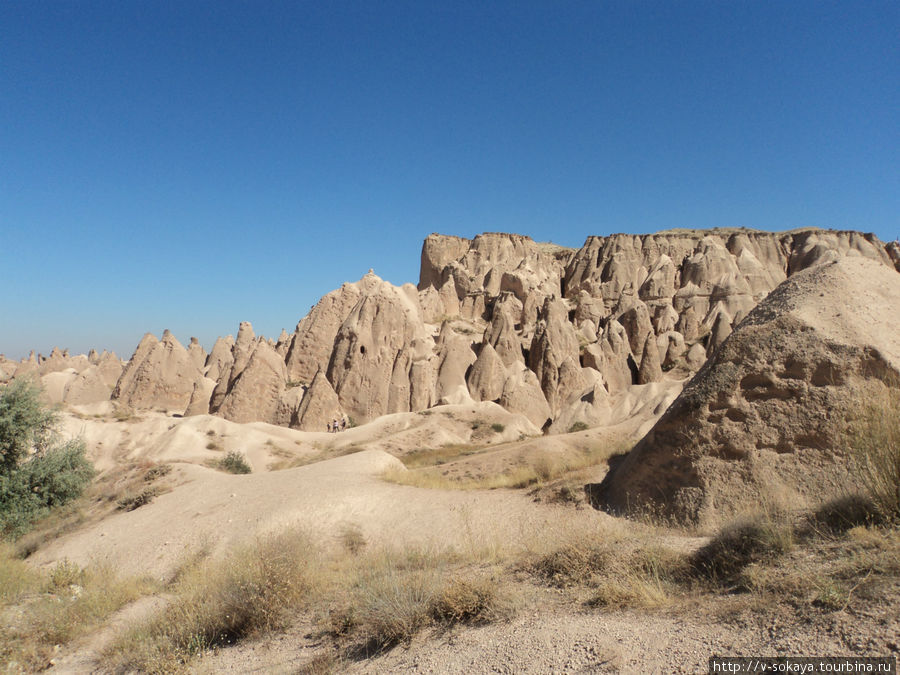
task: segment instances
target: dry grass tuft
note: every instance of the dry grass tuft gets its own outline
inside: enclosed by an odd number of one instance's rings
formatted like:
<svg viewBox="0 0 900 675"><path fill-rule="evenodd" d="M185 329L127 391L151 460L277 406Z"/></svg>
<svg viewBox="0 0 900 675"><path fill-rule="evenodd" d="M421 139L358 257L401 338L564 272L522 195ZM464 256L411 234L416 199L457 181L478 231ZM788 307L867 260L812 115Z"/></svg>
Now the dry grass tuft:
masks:
<svg viewBox="0 0 900 675"><path fill-rule="evenodd" d="M794 545L793 527L783 515L764 512L759 514L742 517L725 525L707 544L699 549L693 556L692 565L694 571L698 576L716 584L742 586L741 574L748 565L766 560L770 560L789 551Z"/></svg>
<svg viewBox="0 0 900 675"><path fill-rule="evenodd" d="M194 567L185 571L174 584L172 591L174 598L163 612L133 629L110 647L106 655L109 665L118 670L148 672L169 672L176 664L184 664L195 654L212 647L229 644L248 636L283 628L309 593L311 582L312 553L308 538L304 534L290 533L277 537L263 539L220 560L202 560Z"/></svg>
<svg viewBox="0 0 900 675"><path fill-rule="evenodd" d="M484 577L466 578L459 575L448 580L430 601L429 612L434 620L447 625L459 624L482 625L509 619L515 612L515 604L511 595L506 591L497 577Z"/></svg>
<svg viewBox="0 0 900 675"><path fill-rule="evenodd" d="M110 615L125 605L155 589L154 583L147 579L120 579L107 567L83 569L68 561L62 561L48 572L40 574L28 568L24 562L14 559L8 546L0 556L0 612L14 617L0 634L0 660L8 665L10 672L26 671L31 672L45 668L54 649L90 632L98 626Z"/></svg>
<svg viewBox="0 0 900 675"><path fill-rule="evenodd" d="M450 458L456 459L480 450L466 451L453 447L445 460L440 451L431 450L412 453L401 459L407 469L391 468L382 473L382 478L389 482L430 489L442 489L465 490L510 488L515 489L542 485L567 475L606 462L611 455L620 450L618 446L597 446L589 450L566 453L541 453L526 463L512 468L502 473L478 477L446 477L427 464L443 463ZM424 469L410 470L424 465Z"/></svg>
<svg viewBox="0 0 900 675"><path fill-rule="evenodd" d="M885 388L873 397L870 403L861 409L848 434L848 441L855 466L865 495L872 504L874 516L883 522L900 523L900 388Z"/></svg>

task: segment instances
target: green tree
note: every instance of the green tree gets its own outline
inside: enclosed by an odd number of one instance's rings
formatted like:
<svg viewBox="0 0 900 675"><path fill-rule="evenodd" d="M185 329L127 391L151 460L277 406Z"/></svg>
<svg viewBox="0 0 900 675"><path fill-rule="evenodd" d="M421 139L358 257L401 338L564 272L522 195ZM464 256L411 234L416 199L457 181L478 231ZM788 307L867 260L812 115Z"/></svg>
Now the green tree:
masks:
<svg viewBox="0 0 900 675"><path fill-rule="evenodd" d="M56 413L43 405L40 399L40 389L31 379L23 378L14 381L0 392L0 474L8 474L16 469L20 462L26 458L32 448L39 454L45 449L51 440L57 420Z"/></svg>
<svg viewBox="0 0 900 675"><path fill-rule="evenodd" d="M95 471L86 458L83 440L74 440L58 445L54 432L59 417L40 401L40 388L26 379L14 382L0 391L0 535L17 536L27 530L36 519L44 515L52 508L66 503L79 496L92 479Z"/></svg>

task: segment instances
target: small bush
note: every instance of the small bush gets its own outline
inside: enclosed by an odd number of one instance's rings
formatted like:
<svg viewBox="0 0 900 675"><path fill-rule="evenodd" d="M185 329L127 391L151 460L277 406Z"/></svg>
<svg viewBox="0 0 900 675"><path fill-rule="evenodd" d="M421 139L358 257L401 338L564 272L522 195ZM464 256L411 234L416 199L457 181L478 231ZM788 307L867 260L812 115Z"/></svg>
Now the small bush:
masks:
<svg viewBox="0 0 900 675"><path fill-rule="evenodd" d="M881 513L870 498L861 494L851 494L830 500L813 513L810 519L810 523L815 529L823 528L827 531L834 534L840 534L858 526L877 524L881 521Z"/></svg>
<svg viewBox="0 0 900 675"><path fill-rule="evenodd" d="M228 452L218 463L219 468L230 473L237 474L248 474L252 472L252 469L248 463L243 453L233 450Z"/></svg>
<svg viewBox="0 0 900 675"><path fill-rule="evenodd" d="M72 441L59 448L53 448L33 457L8 474L0 474L0 532L16 538L29 529L36 520L46 515L52 508L60 506L80 496L95 474L92 466L85 457L84 444L80 441Z"/></svg>
<svg viewBox="0 0 900 675"><path fill-rule="evenodd" d="M435 621L450 625L461 623L475 625L482 625L509 618L513 611L512 603L508 597L501 593L499 584L496 579L484 577L472 579L457 577L446 583L432 599L429 605L429 613Z"/></svg>
<svg viewBox="0 0 900 675"><path fill-rule="evenodd" d="M583 421L579 421L572 424L568 429L568 433L572 433L586 430L590 427Z"/></svg>
<svg viewBox="0 0 900 675"><path fill-rule="evenodd" d="M340 540L344 547L350 554L355 555L359 554L365 547L367 542L360 527L355 524L347 524L342 527L340 533Z"/></svg>
<svg viewBox="0 0 900 675"><path fill-rule="evenodd" d="M793 531L789 524L779 519L774 519L766 515L762 515L752 518L747 518L726 524L711 541L696 551L692 561L693 570L702 577L717 583L739 583L741 572L750 564L788 552L793 544Z"/></svg>
<svg viewBox="0 0 900 675"><path fill-rule="evenodd" d="M117 505L117 509L125 511L132 511L151 502L159 494L159 490L154 487L149 487L135 494L126 496L118 500Z"/></svg>
<svg viewBox="0 0 900 675"><path fill-rule="evenodd" d="M169 474L172 470L172 466L168 464L162 464L151 467L144 475L144 482L152 482Z"/></svg>
<svg viewBox="0 0 900 675"><path fill-rule="evenodd" d="M584 539L567 543L540 557L530 565L530 571L552 585L561 588L587 583L605 568L612 558L610 547L602 542L588 539Z"/></svg>
<svg viewBox="0 0 900 675"><path fill-rule="evenodd" d="M5 387L0 394L0 535L18 536L27 531L34 521L48 513L50 509L65 504L81 494L94 475L93 468L86 458L83 441L71 441L60 446L55 444L54 431L58 416L41 404L39 387L29 380L21 379Z"/></svg>
<svg viewBox="0 0 900 675"><path fill-rule="evenodd" d="M493 423L492 425L491 423L491 428L494 432L498 433L502 433L505 429L505 425L504 425L500 423Z"/></svg>

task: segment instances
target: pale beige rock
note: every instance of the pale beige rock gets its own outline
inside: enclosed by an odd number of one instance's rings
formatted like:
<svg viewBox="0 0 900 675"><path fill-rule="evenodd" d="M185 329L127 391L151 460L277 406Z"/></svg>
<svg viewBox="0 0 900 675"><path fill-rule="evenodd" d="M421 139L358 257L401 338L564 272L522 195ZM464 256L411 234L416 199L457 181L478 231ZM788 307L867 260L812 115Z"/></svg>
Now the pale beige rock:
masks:
<svg viewBox="0 0 900 675"><path fill-rule="evenodd" d="M294 422L290 426L306 431L326 431L328 425L335 419L343 419L344 413L339 402L338 397L323 370L319 370L315 375L299 406Z"/></svg>
<svg viewBox="0 0 900 675"><path fill-rule="evenodd" d="M190 337L190 343L187 349L189 356L191 357L198 369L202 370L205 366L208 355L201 345L196 337Z"/></svg>
<svg viewBox="0 0 900 675"><path fill-rule="evenodd" d="M102 380L111 391L116 385L123 371L125 364L117 356L114 352L107 352L105 349L99 356L96 364L100 373Z"/></svg>
<svg viewBox="0 0 900 675"><path fill-rule="evenodd" d="M438 342L438 351L437 370L435 384L435 399L438 404L460 404L473 402L466 381L466 374L477 358L471 347L471 341L464 336L456 334L450 326L449 322L444 322Z"/></svg>
<svg viewBox="0 0 900 675"><path fill-rule="evenodd" d="M217 339L207 359L205 376L217 382L222 378L227 378L230 374L234 361L234 357L232 353L234 346L234 340L232 335L228 335Z"/></svg>
<svg viewBox="0 0 900 675"><path fill-rule="evenodd" d="M495 351L505 365L509 366L515 363L525 363L520 339L515 331L515 321L509 307L505 305L496 305L491 322L485 330L482 342L493 347Z"/></svg>
<svg viewBox="0 0 900 675"><path fill-rule="evenodd" d="M712 354L725 340L732 333L732 322L727 312L723 310L718 313L712 327L707 345L707 353Z"/></svg>
<svg viewBox="0 0 900 675"><path fill-rule="evenodd" d="M423 313L423 320L427 323L439 323L446 315L446 310L441 297L437 289L433 285L429 285L419 292L419 303Z"/></svg>
<svg viewBox="0 0 900 675"><path fill-rule="evenodd" d="M195 382L191 397L187 407L184 412L184 417L207 414L210 412L210 400L216 385L216 381L206 377L202 377Z"/></svg>
<svg viewBox="0 0 900 675"><path fill-rule="evenodd" d="M187 407L194 389L194 383L203 375L186 350L167 329L160 341L148 332L141 341L132 357L124 368L111 397L134 408L158 408L182 411Z"/></svg>
<svg viewBox="0 0 900 675"><path fill-rule="evenodd" d="M286 330L282 329L274 348L277 353L284 359L286 359L292 338L292 334L288 334Z"/></svg>
<svg viewBox="0 0 900 675"><path fill-rule="evenodd" d="M409 404L399 405L397 390L408 390L408 359L404 360L402 369L395 372L395 363L400 353L417 339L425 339L427 335L415 297L370 273L360 283L362 295L342 324L335 339L327 374L339 398L342 408L358 422L365 422L387 413L392 405L391 390L395 392L393 400L396 407L406 408Z"/></svg>
<svg viewBox="0 0 900 675"><path fill-rule="evenodd" d="M345 283L340 288L325 295L297 325L286 358L286 364L289 380L309 384L319 369L327 370L338 331L367 288L366 276L355 283Z"/></svg>
<svg viewBox="0 0 900 675"><path fill-rule="evenodd" d="M284 362L274 349L264 339L259 339L251 351L250 359L234 381L217 412L217 414L231 421L243 423L261 421L259 422L277 423L280 402L286 386L287 374Z"/></svg>
<svg viewBox="0 0 900 675"><path fill-rule="evenodd" d="M688 350L686 356L686 363L691 370L699 370L705 362L707 358L707 352L703 345L699 342L692 345Z"/></svg>
<svg viewBox="0 0 900 675"><path fill-rule="evenodd" d="M659 356L659 351L655 340L649 339L644 342L644 350L641 359L638 375L638 384L648 384L662 380L663 376Z"/></svg>
<svg viewBox="0 0 900 675"><path fill-rule="evenodd" d="M610 394L618 393L628 388L637 376L637 366L631 353L627 334L623 326L614 319L610 319L604 329L599 342L601 361L586 361L585 365L596 368L603 376Z"/></svg>
<svg viewBox="0 0 900 675"><path fill-rule="evenodd" d="M551 410L557 407L557 390L559 379L559 369L563 362L570 358L574 363L579 363L579 343L575 329L568 319L568 309L563 301L551 298L546 299L532 340L528 358L528 366L536 374Z"/></svg>
<svg viewBox="0 0 900 675"><path fill-rule="evenodd" d="M411 365L409 377L410 381L410 411L417 411L424 410L435 404L435 364L438 358L414 361Z"/></svg>
<svg viewBox="0 0 900 675"><path fill-rule="evenodd" d="M468 389L474 401L496 401L501 397L507 376L506 367L501 359L490 343L484 343L481 348L480 352L467 378Z"/></svg>
<svg viewBox="0 0 900 675"><path fill-rule="evenodd" d="M882 262L861 256L837 256L837 262L816 264L786 280L749 314L635 449L606 478L596 496L606 508L622 512L659 508L665 515L711 527L745 509L759 508L760 502L793 507L813 506L847 491L850 479L841 429L868 391L900 376L900 315L882 308L900 306L900 275Z"/></svg>
<svg viewBox="0 0 900 675"><path fill-rule="evenodd" d="M250 322L240 322L238 336L231 350L232 358L232 365L228 372L221 373L210 401L210 412L217 412L224 402L226 396L243 370L249 362L253 352L257 346L257 341L252 326Z"/></svg>
<svg viewBox="0 0 900 675"><path fill-rule="evenodd" d="M542 428L551 421L551 410L544 396L536 375L522 364L516 364L510 368L511 372L504 385L504 389L500 399L500 405L508 411L522 414L533 424L538 428Z"/></svg>
<svg viewBox="0 0 900 675"><path fill-rule="evenodd" d="M94 403L109 400L113 389L106 383L99 365L92 365L82 370L66 387L62 402L68 405L78 405Z"/></svg>

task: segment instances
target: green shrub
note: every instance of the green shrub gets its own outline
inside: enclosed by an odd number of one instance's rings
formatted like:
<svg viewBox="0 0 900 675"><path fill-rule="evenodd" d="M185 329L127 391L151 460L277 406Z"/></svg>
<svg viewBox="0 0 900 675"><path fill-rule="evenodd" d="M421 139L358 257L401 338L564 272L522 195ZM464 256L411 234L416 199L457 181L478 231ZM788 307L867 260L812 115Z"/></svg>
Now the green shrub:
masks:
<svg viewBox="0 0 900 675"><path fill-rule="evenodd" d="M34 521L48 513L50 509L64 504L78 497L94 476L94 469L85 457L85 449L82 441L76 440L57 448L48 449L26 461L8 473L0 474L0 532L15 537L24 533Z"/></svg>
<svg viewBox="0 0 900 675"><path fill-rule="evenodd" d="M586 430L590 427L583 421L579 421L572 424L568 429L568 433L572 433Z"/></svg>
<svg viewBox="0 0 900 675"><path fill-rule="evenodd" d="M31 380L22 378L14 381L3 389L0 399L0 474L7 475L17 469L18 465L26 459L32 448L39 454L49 446L57 420L56 414L44 406L40 400L40 388Z"/></svg>
<svg viewBox="0 0 900 675"><path fill-rule="evenodd" d="M504 425L500 423L495 423L491 425L491 429L495 432L498 433L502 433L505 429L505 425Z"/></svg>
<svg viewBox="0 0 900 675"><path fill-rule="evenodd" d="M248 474L252 472L252 468L247 462L243 453L233 450L227 452L224 458L219 461L218 465L221 469L234 474Z"/></svg>

